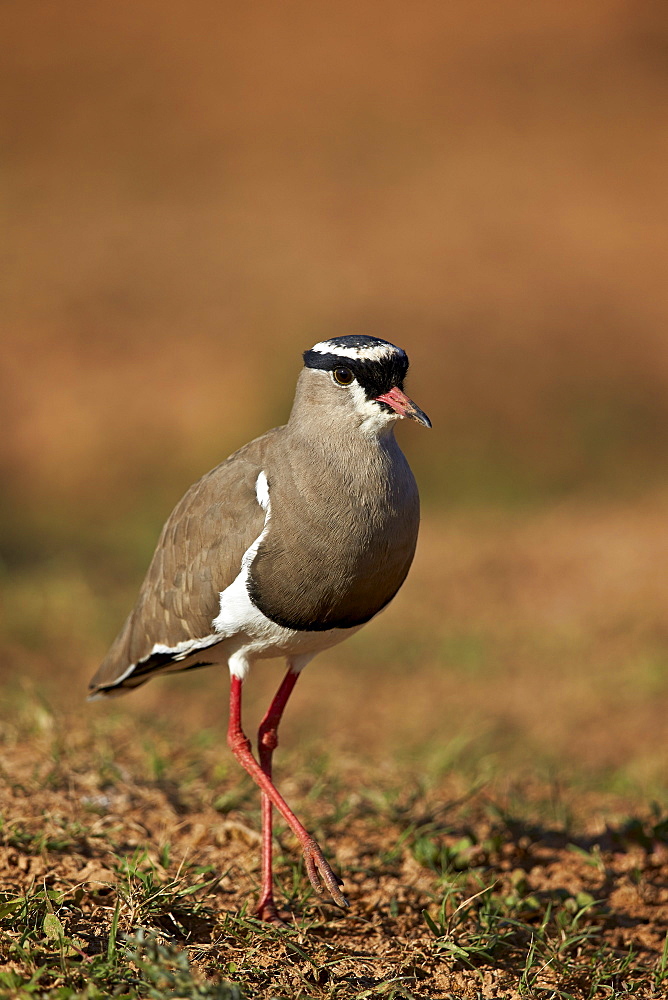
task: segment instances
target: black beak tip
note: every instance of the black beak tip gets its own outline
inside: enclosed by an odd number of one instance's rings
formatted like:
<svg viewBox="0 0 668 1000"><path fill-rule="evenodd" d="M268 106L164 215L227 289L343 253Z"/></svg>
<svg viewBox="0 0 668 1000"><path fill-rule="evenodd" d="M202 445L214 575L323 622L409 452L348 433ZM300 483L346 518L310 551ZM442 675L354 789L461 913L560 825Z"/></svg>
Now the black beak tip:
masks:
<svg viewBox="0 0 668 1000"><path fill-rule="evenodd" d="M431 429L432 425L431 421L427 415L418 407L413 403L412 409L406 411L406 415L418 422L422 424L427 428Z"/></svg>

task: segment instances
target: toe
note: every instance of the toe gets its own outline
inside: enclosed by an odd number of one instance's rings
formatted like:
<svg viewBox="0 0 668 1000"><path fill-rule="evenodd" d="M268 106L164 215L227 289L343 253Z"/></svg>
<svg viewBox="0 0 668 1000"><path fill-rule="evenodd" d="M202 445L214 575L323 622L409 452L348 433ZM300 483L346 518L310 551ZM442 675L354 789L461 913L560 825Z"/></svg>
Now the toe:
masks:
<svg viewBox="0 0 668 1000"><path fill-rule="evenodd" d="M288 926L285 920L283 920L278 911L273 898L267 898L260 901L255 911L257 918L265 922L270 923L278 927L286 927Z"/></svg>

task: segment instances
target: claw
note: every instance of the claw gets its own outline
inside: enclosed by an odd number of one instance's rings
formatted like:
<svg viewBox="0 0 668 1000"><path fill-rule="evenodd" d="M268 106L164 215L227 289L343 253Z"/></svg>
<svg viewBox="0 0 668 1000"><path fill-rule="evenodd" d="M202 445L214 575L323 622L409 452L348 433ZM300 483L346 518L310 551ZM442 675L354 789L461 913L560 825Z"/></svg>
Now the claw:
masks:
<svg viewBox="0 0 668 1000"><path fill-rule="evenodd" d="M325 858L318 844L310 837L303 845L303 853L306 871L310 881L318 897L325 898L325 887L328 891L335 903L342 908L346 908L350 905L339 888L343 884L343 880L334 873Z"/></svg>

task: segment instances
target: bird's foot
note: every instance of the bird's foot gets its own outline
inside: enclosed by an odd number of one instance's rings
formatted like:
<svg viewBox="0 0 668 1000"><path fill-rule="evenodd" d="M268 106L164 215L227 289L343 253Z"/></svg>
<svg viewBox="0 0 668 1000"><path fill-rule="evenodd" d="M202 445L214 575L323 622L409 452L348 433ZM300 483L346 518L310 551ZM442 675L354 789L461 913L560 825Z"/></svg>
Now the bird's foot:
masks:
<svg viewBox="0 0 668 1000"><path fill-rule="evenodd" d="M284 927L288 926L285 920L282 919L275 904L273 896L263 896L259 901L255 911L257 918L262 921L270 923L277 927Z"/></svg>
<svg viewBox="0 0 668 1000"><path fill-rule="evenodd" d="M339 887L343 885L343 881L335 875L325 858L320 847L313 838L310 837L302 843L302 848L307 875L315 891L321 899L325 896L325 888L329 891L335 903L343 908L347 908L349 904Z"/></svg>

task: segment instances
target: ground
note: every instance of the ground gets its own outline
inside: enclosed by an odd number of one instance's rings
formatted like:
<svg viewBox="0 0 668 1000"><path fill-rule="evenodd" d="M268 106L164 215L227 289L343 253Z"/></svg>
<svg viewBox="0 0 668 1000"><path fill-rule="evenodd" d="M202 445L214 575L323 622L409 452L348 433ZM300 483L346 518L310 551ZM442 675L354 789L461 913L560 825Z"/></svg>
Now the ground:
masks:
<svg viewBox="0 0 668 1000"><path fill-rule="evenodd" d="M289 923L282 931L253 920L259 877L259 803L255 788L234 762L224 742L226 677L212 671L155 681L126 699L86 705L81 626L103 599L62 565L36 591L29 567L6 588L15 632L5 660L7 697L2 711L2 844L0 856L2 986L7 996L302 998L444 997L661 997L668 981L668 810L663 779L667 686L662 645L666 624L662 590L664 494L637 501L571 505L518 513L454 513L447 522L427 516L413 574L394 606L359 635L308 667L287 710L276 760L276 781L343 877L351 907L345 914L313 897L292 834L279 825L276 850L278 897ZM250 734L281 674L277 664L251 675L245 714ZM33 614L40 594L43 641L19 648L21 612ZM22 656L26 681L13 683ZM100 636L91 630L91 648L102 652ZM114 599L120 607L130 591L123 586Z"/></svg>
<svg viewBox="0 0 668 1000"><path fill-rule="evenodd" d="M144 731L144 746L137 749L134 729L118 721L97 731L92 743L78 733L47 732L6 748L5 779L10 790L4 806L1 860L3 984L10 995L85 996L375 997L662 996L667 967L668 895L668 818L648 809L620 817L618 799L537 785L469 787L455 774L419 778L390 768L372 775L349 763L329 777L322 760L299 765L300 778L283 782L311 828L321 837L344 879L351 910L344 914L313 899L290 834L281 832L278 860L279 895L289 923L285 931L259 925L251 915L258 884L258 812L252 787L224 765L214 745L175 746L165 730Z"/></svg>

